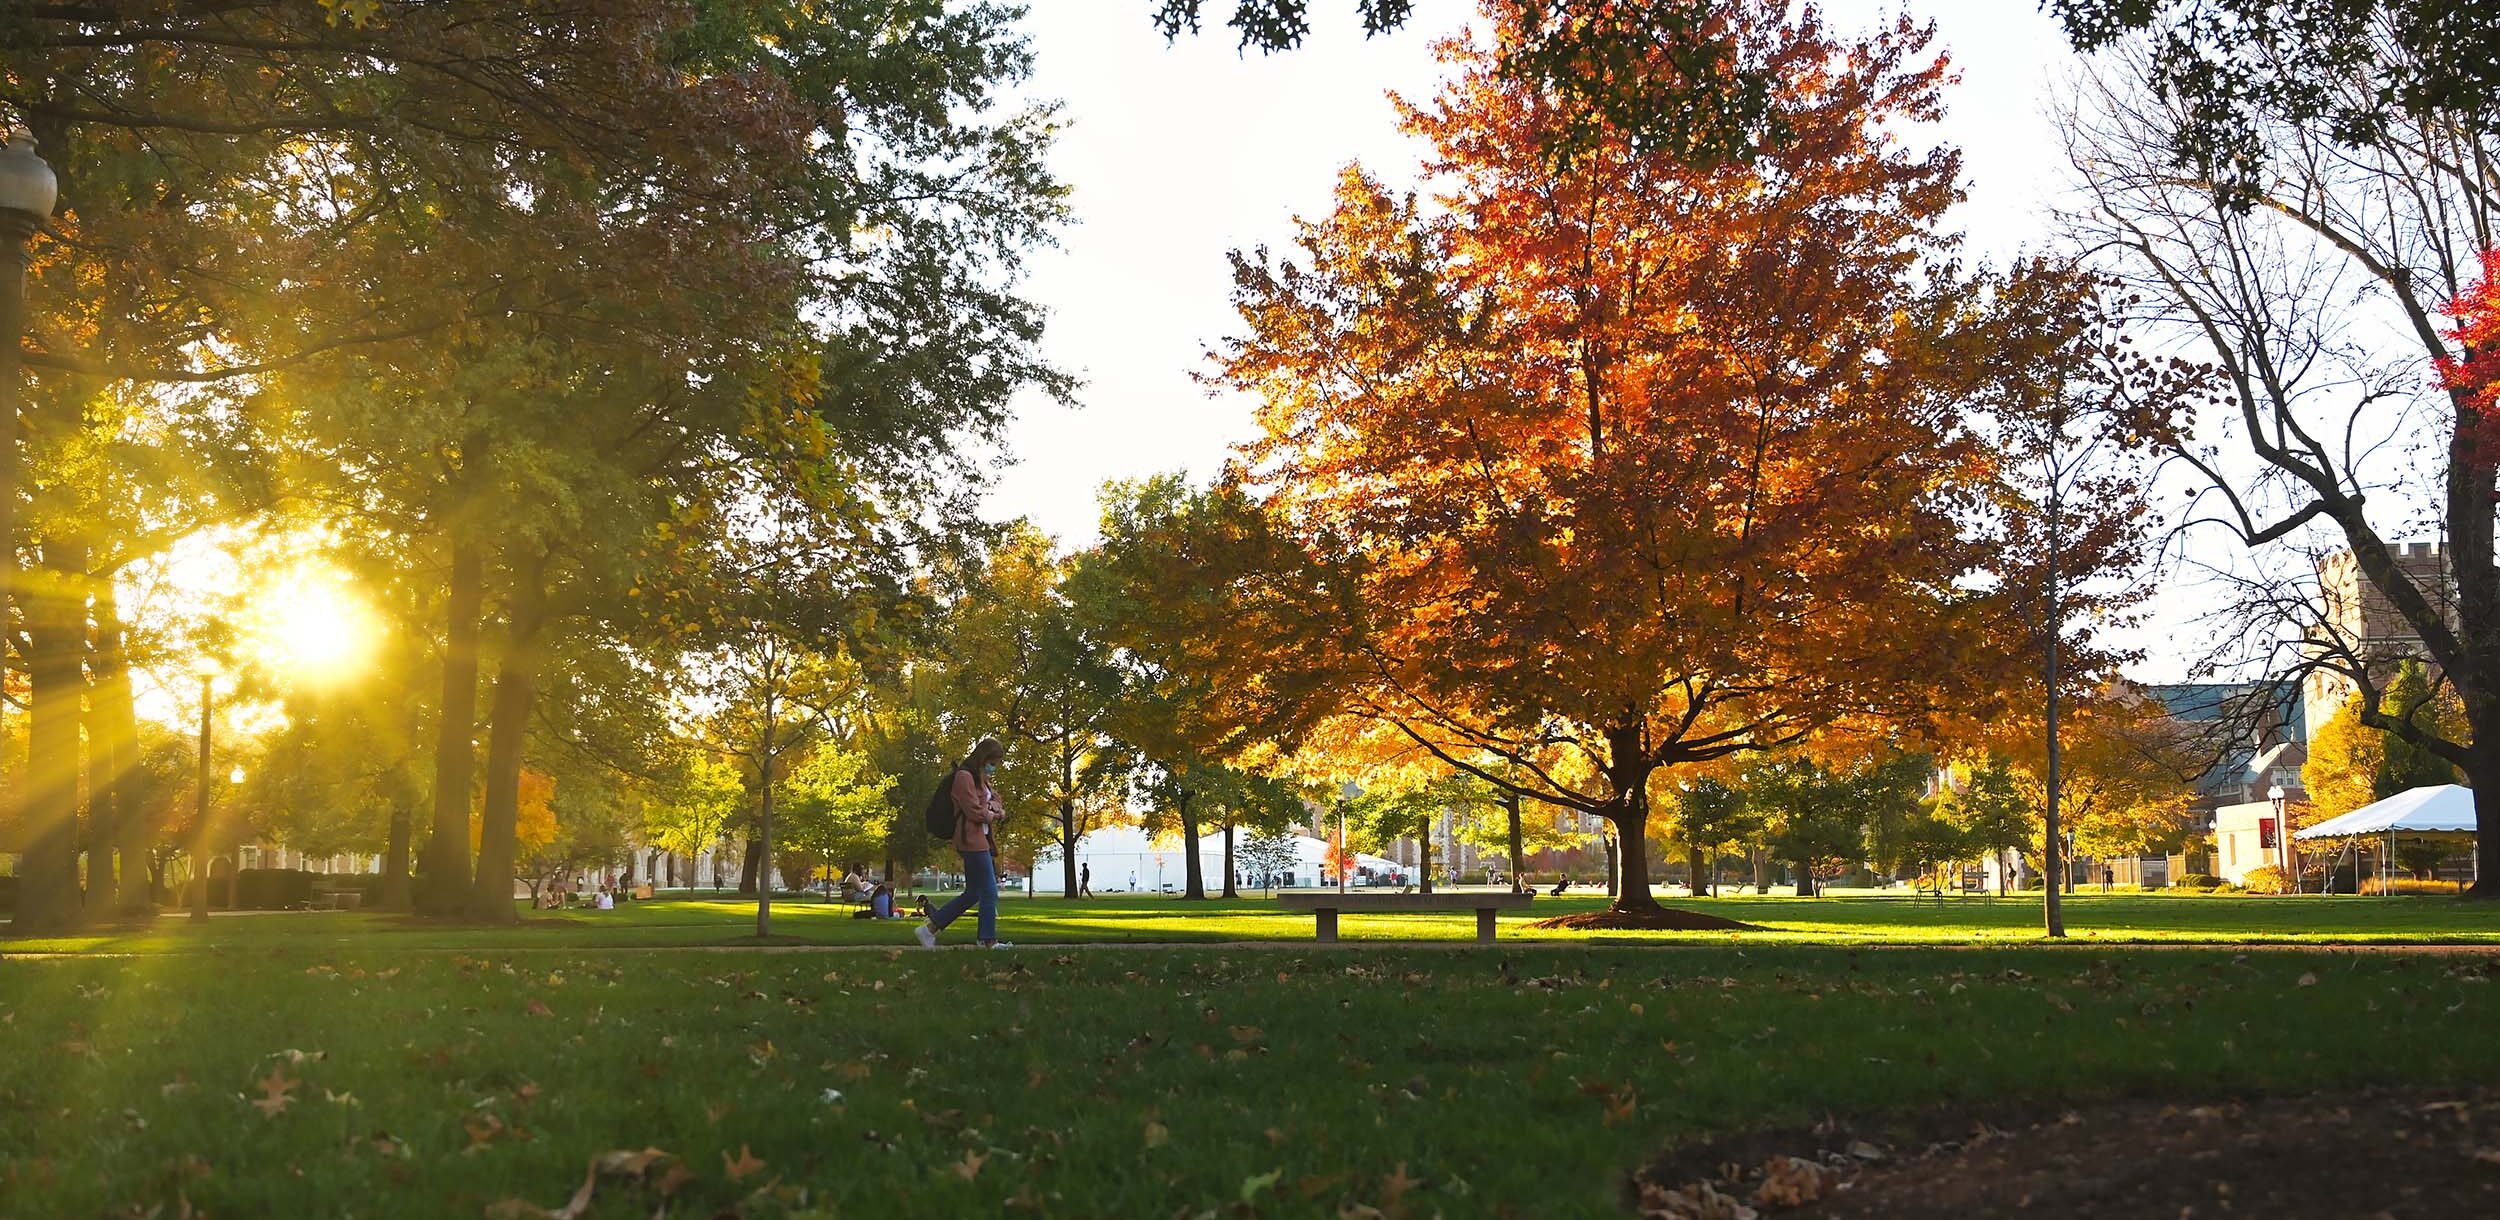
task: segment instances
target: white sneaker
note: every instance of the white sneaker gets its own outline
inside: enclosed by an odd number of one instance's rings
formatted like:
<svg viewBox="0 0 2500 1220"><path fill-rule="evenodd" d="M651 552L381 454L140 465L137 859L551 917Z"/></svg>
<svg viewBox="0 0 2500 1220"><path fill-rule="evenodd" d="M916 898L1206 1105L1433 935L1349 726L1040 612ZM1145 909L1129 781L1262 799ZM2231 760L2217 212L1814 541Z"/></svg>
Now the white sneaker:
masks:
<svg viewBox="0 0 2500 1220"><path fill-rule="evenodd" d="M993 942L986 947L990 949L1011 949L1015 947L1012 942L999 941Z"/></svg>
<svg viewBox="0 0 2500 1220"><path fill-rule="evenodd" d="M937 932L928 924L924 922L915 927L914 934L923 948L933 949L937 947Z"/></svg>

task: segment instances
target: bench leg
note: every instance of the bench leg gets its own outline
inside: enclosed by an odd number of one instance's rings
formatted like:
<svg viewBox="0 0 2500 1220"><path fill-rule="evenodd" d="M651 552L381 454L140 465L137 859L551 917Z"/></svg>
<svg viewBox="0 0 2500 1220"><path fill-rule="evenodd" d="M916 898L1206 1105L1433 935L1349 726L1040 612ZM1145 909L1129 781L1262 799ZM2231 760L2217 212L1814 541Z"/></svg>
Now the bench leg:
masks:
<svg viewBox="0 0 2500 1220"><path fill-rule="evenodd" d="M1335 943L1338 938L1338 912L1332 909L1317 909L1316 914L1316 940L1321 943Z"/></svg>
<svg viewBox="0 0 2500 1220"><path fill-rule="evenodd" d="M1483 944L1494 944L1496 931L1496 908L1485 907L1477 909L1477 942Z"/></svg>

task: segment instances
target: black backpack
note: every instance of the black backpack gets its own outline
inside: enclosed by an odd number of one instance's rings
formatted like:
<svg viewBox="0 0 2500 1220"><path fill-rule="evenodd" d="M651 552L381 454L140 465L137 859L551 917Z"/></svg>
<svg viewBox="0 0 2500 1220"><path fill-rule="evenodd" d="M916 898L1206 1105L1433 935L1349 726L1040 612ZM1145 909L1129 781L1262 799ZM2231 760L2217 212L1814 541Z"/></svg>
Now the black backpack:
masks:
<svg viewBox="0 0 2500 1220"><path fill-rule="evenodd" d="M959 816L951 795L952 780L961 767L952 767L930 797L924 810L924 824L931 837L952 840Z"/></svg>

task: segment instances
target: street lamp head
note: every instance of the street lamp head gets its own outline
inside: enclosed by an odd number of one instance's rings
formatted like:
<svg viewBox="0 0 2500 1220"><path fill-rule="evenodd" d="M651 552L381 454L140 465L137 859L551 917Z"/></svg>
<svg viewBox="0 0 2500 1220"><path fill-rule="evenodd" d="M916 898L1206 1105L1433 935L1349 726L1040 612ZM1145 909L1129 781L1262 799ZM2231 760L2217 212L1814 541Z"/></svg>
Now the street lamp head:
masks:
<svg viewBox="0 0 2500 1220"><path fill-rule="evenodd" d="M245 769L238 765L232 769L228 777L230 784L239 785L245 781L246 775Z"/></svg>
<svg viewBox="0 0 2500 1220"><path fill-rule="evenodd" d="M1349 802L1353 801L1361 797L1364 790L1359 783L1350 780L1341 785L1340 794L1343 799Z"/></svg>
<svg viewBox="0 0 2500 1220"><path fill-rule="evenodd" d="M30 215L39 223L49 217L57 201L58 183L55 171L37 154L35 138L23 128L9 131L4 148L0 146L0 208Z"/></svg>
<svg viewBox="0 0 2500 1220"><path fill-rule="evenodd" d="M2281 805L2287 800L2287 794L2284 788L2278 785L2268 788L2267 799L2274 804Z"/></svg>
<svg viewBox="0 0 2500 1220"><path fill-rule="evenodd" d="M223 675L224 668L220 660L212 654L203 653L194 658L192 665L192 674L204 681L214 679Z"/></svg>

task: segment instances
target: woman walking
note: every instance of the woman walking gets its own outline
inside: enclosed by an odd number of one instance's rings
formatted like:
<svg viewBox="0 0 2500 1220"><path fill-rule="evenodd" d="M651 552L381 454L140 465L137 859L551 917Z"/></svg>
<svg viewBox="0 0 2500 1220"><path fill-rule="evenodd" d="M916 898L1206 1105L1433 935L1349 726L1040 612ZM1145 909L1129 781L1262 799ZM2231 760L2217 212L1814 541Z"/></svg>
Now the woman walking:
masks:
<svg viewBox="0 0 2500 1220"><path fill-rule="evenodd" d="M965 761L955 768L948 783L956 815L952 844L962 856L965 890L915 929L916 937L925 948L936 948L938 934L978 903L977 939L984 948L1007 948L1011 945L997 940L996 921L998 895L993 830L1005 814L993 786L995 767L1003 757L1003 747L992 737L978 741Z"/></svg>

